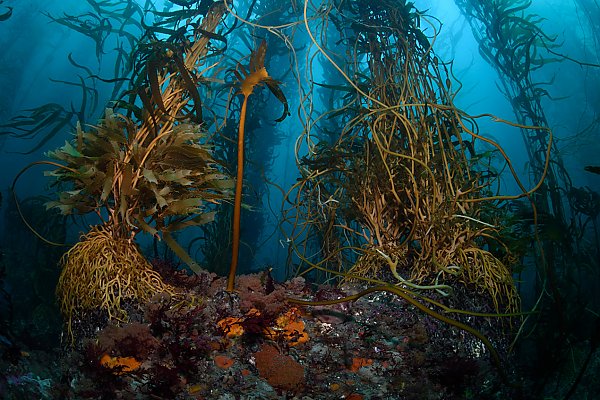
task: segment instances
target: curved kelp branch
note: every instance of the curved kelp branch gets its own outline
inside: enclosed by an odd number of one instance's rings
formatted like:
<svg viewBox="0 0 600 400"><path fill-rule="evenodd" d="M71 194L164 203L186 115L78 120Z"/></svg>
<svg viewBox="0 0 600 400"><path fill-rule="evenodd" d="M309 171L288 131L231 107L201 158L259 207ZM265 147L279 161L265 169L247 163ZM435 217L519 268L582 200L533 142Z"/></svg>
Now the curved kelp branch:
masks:
<svg viewBox="0 0 600 400"><path fill-rule="evenodd" d="M16 192L16 186L18 181L23 174L31 168L38 165L48 165L63 169L69 172L74 173L78 173L73 169L68 167L51 161L36 161L29 164L22 169L15 177L11 186L11 191L16 208L19 215L21 219L26 226L34 235L45 243L55 246L68 246L64 243L58 243L47 239L36 230L27 220L22 212L20 204Z"/></svg>
<svg viewBox="0 0 600 400"><path fill-rule="evenodd" d="M239 256L240 234L241 207L243 183L244 161L244 139L245 123L248 99L256 87L264 83L284 106L284 111L281 117L275 121L280 122L289 114L287 101L276 80L270 77L264 65L264 61L267 47L265 39L263 40L258 49L251 54L248 74L241 65L237 65L241 72L234 71L235 75L240 82L240 94L243 95L243 100L240 115L238 134L237 175L235 189L232 234L232 258L228 277L227 288L228 291L233 291L235 286L235 279Z"/></svg>

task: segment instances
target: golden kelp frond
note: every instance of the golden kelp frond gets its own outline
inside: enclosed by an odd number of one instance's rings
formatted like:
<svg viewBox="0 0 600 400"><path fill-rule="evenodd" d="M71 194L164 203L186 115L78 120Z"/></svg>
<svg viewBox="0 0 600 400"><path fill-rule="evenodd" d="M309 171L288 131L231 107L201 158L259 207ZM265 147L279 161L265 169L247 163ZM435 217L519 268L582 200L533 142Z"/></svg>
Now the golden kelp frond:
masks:
<svg viewBox="0 0 600 400"><path fill-rule="evenodd" d="M127 118L107 110L105 118L100 125L87 132L78 127L76 138L59 149L47 154L64 163L67 168L55 170L52 174L61 183L68 182L72 185L61 193L58 201L52 202L48 206L60 208L65 215L76 211L84 212L101 207L107 208L114 222L126 222L130 225L146 225L142 222L150 217L160 220L172 215L185 216L203 213L206 204L226 198L233 182L219 171L207 145L202 145L204 135L196 125L181 124L174 127L170 134L152 141L139 142L137 127Z"/></svg>
<svg viewBox="0 0 600 400"><path fill-rule="evenodd" d="M272 93L281 102L284 107L282 116L275 121L280 122L290 115L287 99L280 87L280 83L269 75L264 64L267 48L266 40L263 39L257 49L251 53L249 65L247 69L240 64L237 65L237 70L233 71L240 84L240 92L243 96L248 97L253 93L257 86L266 85Z"/></svg>

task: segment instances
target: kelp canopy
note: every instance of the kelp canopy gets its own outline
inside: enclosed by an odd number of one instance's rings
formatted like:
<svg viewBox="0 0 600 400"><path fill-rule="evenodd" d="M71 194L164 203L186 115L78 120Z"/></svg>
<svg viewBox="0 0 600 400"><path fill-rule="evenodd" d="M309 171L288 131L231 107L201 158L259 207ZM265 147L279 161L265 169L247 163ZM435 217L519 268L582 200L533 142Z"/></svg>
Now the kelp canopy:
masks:
<svg viewBox="0 0 600 400"><path fill-rule="evenodd" d="M302 261L295 273L306 274L317 270L329 277L387 283L414 290L437 290L446 296L457 281L487 294L497 312L517 312L519 303L510 272L517 256L502 242L499 206L501 198L496 196L497 176L487 155L478 153L478 143L484 142L511 163L496 143L478 134L476 123L453 105L454 87L449 65L439 60L433 49L437 25L409 2L373 1L338 2L332 7L307 17L319 22L311 27L307 24L314 45L347 80L343 85L317 84L313 90L334 90L345 94L332 110L312 117L316 122L308 127L302 137L309 151L307 155L298 155L302 177L288 195L295 206L287 211L286 218L294 227L293 247ZM353 50L342 58L327 47L334 42ZM314 38L323 37L331 22L337 34L323 43Z"/></svg>

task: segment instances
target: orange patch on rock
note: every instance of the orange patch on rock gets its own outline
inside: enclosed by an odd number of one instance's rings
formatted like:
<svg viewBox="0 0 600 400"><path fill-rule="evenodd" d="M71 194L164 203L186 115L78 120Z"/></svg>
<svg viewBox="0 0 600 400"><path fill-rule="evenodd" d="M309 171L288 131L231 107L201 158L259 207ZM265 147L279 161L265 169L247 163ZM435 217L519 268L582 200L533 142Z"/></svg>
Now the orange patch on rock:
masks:
<svg viewBox="0 0 600 400"><path fill-rule="evenodd" d="M244 332L244 330L241 324L244 320L242 318L232 317L226 317L217 322L217 326L225 333L228 338L234 338L242 336Z"/></svg>
<svg viewBox="0 0 600 400"><path fill-rule="evenodd" d="M267 381L272 387L283 390L296 392L301 388L305 381L304 372L304 367L288 355L280 354L276 348L270 345L263 345L261 350L255 354L256 366L261 377Z"/></svg>
<svg viewBox="0 0 600 400"><path fill-rule="evenodd" d="M360 368L374 364L372 359L370 359L359 357L354 357L352 361L352 364L348 369L353 372L357 372Z"/></svg>
<svg viewBox="0 0 600 400"><path fill-rule="evenodd" d="M231 367L234 363L234 360L229 357L222 355L218 355L214 357L214 361L216 366L222 369L227 369Z"/></svg>
<svg viewBox="0 0 600 400"><path fill-rule="evenodd" d="M126 373L131 372L139 368L142 363L133 357L113 357L105 353L100 360L100 365L106 368L112 369L115 375L121 375Z"/></svg>
<svg viewBox="0 0 600 400"><path fill-rule="evenodd" d="M305 329L305 324L300 318L301 314L299 309L295 307L292 307L284 314L278 317L276 321L277 326L282 332L284 338L292 347L306 342L309 340L309 336Z"/></svg>

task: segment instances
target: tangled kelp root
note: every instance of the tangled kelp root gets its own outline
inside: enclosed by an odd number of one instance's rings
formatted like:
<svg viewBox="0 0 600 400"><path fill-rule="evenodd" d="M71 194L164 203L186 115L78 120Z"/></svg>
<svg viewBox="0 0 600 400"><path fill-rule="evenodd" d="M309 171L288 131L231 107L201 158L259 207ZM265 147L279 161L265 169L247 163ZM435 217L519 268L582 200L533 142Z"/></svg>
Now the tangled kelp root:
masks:
<svg viewBox="0 0 600 400"><path fill-rule="evenodd" d="M492 301L497 312L502 312L502 306L504 306L504 311L508 313L515 313L519 311L520 307L520 300L513 281L510 270L497 258L489 252L475 247L460 249L454 255L453 265L463 266L460 277L464 282L474 284L480 292L487 291Z"/></svg>
<svg viewBox="0 0 600 400"><path fill-rule="evenodd" d="M95 226L75 245L61 259L62 270L56 291L62 313L67 319L67 328L72 337L72 320L78 313L95 310L106 311L109 320L123 321L127 320L127 314L122 307L122 301L127 300L145 302L158 293L166 293L172 296L177 296L177 290L164 282L158 273L154 271L132 240L115 237L110 230L103 226Z"/></svg>
<svg viewBox="0 0 600 400"><path fill-rule="evenodd" d="M514 285L510 271L501 261L488 251L475 247L460 248L439 258L431 257L427 260L421 260L417 256L409 254L408 246L369 246L356 262L350 270L348 276L345 280L350 282L357 281L361 278L374 279L380 279L385 266L389 267L390 272L395 281L395 284L418 290L435 290L445 295L451 290L450 282L454 279L462 282L466 285L474 285L479 292L487 292L496 312L503 313L517 313L520 308L520 301ZM421 273L423 271L435 271L434 275ZM402 273L408 271L409 278L402 277Z"/></svg>

